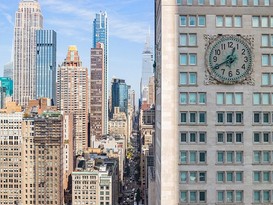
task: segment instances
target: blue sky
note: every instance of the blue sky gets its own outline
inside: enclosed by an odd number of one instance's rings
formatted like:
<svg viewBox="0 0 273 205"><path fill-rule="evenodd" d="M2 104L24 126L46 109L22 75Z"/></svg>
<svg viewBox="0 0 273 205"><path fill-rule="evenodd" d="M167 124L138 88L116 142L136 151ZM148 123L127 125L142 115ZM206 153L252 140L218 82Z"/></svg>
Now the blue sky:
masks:
<svg viewBox="0 0 273 205"><path fill-rule="evenodd" d="M149 27L151 30L151 38L153 38L154 10L153 8L154 4L154 0L39 0L44 20L44 29L54 29L57 33L58 46L57 49L57 64L61 64L66 55L67 51L69 45L77 45L82 62L84 66L89 68L90 64L90 51L92 40L92 22L97 12L102 11L106 11L108 15L109 33L109 71L108 76L110 80L114 76L120 78L125 79L127 84L131 85L136 92L139 93L139 84L141 75L142 53ZM18 8L19 0L0 0L0 77L3 73L3 66L11 60L11 56L13 33L13 28L15 13Z"/></svg>

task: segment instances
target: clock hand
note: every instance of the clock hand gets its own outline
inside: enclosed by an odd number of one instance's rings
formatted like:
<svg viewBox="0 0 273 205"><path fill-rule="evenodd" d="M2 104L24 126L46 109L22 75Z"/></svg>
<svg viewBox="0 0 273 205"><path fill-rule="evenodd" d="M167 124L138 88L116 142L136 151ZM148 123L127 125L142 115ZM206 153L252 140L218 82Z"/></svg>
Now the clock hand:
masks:
<svg viewBox="0 0 273 205"><path fill-rule="evenodd" d="M216 65L212 68L215 69L219 69L220 66L228 62L229 61L231 60L229 59L228 57L225 61L219 64L214 64Z"/></svg>

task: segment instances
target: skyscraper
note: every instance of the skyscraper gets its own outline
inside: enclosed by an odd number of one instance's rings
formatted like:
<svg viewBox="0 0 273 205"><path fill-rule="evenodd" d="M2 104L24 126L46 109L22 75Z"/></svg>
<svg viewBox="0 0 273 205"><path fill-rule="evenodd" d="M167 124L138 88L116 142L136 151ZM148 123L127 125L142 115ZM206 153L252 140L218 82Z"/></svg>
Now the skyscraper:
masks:
<svg viewBox="0 0 273 205"><path fill-rule="evenodd" d="M152 49L150 43L150 30L147 35L146 41L144 49L142 53L142 65L141 84L141 89L140 91L141 101L145 100L146 102L148 98L148 90L149 78L153 76L153 56Z"/></svg>
<svg viewBox="0 0 273 205"><path fill-rule="evenodd" d="M234 0L230 1L179 0L155 0L156 54L156 134L155 138L156 186L156 204L180 205L197 204L272 204L272 152L272 87L272 41L273 31L272 2L267 0L263 1Z"/></svg>
<svg viewBox="0 0 273 205"><path fill-rule="evenodd" d="M128 87L124 80L122 79L114 78L112 79L111 92L111 100L112 104L111 109L112 117L115 109L115 107L119 107L119 111L127 114L128 112Z"/></svg>
<svg viewBox="0 0 273 205"><path fill-rule="evenodd" d="M75 132L76 154L80 153L87 148L88 144L87 134L88 118L88 72L87 68L82 67L82 63L79 56L78 51L76 46L69 46L67 56L65 60L61 66L59 66L57 74L57 105L58 109L67 113L73 113L74 118Z"/></svg>
<svg viewBox="0 0 273 205"><path fill-rule="evenodd" d="M95 135L96 137L100 137L105 134L107 134L107 130L105 130L105 123L107 122L107 118L105 118L105 109L103 108L107 107L104 100L105 98L106 93L104 93L104 85L105 87L104 78L104 51L103 44L98 42L96 48L91 48L91 65L90 86L91 86L90 91L90 131L91 135Z"/></svg>
<svg viewBox="0 0 273 205"><path fill-rule="evenodd" d="M31 98L33 100L36 96L36 30L43 29L43 19L40 7L38 0L21 0L18 10L16 13L14 33L14 70L13 74L14 86L14 100L21 105L25 106Z"/></svg>
<svg viewBox="0 0 273 205"><path fill-rule="evenodd" d="M103 43L104 47L104 81L103 79L104 85L104 91L103 89L104 95L104 105L106 105L104 108L104 115L106 116L103 118L107 120L104 125L104 130L108 131L108 102L107 104L108 96L108 49L108 22L107 13L105 12L100 11L100 13L97 13L95 18L93 21L93 48L96 48L96 46L98 42Z"/></svg>
<svg viewBox="0 0 273 205"><path fill-rule="evenodd" d="M4 65L4 71L3 75L4 77L8 77L12 79L13 79L13 62L10 62Z"/></svg>
<svg viewBox="0 0 273 205"><path fill-rule="evenodd" d="M36 33L36 47L37 51L36 60L36 96L37 99L43 97L49 98L52 99L54 104L56 103L56 45L57 38L56 37L56 32L52 30L37 30Z"/></svg>
<svg viewBox="0 0 273 205"><path fill-rule="evenodd" d="M11 78L5 77L0 77L0 85L1 87L5 87L6 91L6 96L12 96L13 94L13 82Z"/></svg>

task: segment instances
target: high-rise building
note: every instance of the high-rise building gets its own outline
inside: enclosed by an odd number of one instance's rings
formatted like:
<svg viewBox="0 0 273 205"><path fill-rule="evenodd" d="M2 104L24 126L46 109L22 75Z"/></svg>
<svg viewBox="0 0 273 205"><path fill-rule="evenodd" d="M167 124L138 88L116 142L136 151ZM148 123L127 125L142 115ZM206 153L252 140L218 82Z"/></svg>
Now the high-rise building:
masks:
<svg viewBox="0 0 273 205"><path fill-rule="evenodd" d="M6 96L12 96L13 94L13 82L11 78L7 77L0 77L0 87L4 87L6 90Z"/></svg>
<svg viewBox="0 0 273 205"><path fill-rule="evenodd" d="M142 68L140 92L141 100L147 101L148 96L148 90L149 78L153 76L153 56L152 49L150 43L150 30L149 32L147 35L147 36L144 49L142 53Z"/></svg>
<svg viewBox="0 0 273 205"><path fill-rule="evenodd" d="M95 135L97 137L101 137L102 135L107 134L107 130L105 130L105 124L108 120L105 116L105 107L108 107L105 103L105 95L106 95L104 87L105 86L104 79L104 51L103 44L101 43L97 43L96 48L91 48L91 65L90 86L91 86L90 91L90 131L91 135Z"/></svg>
<svg viewBox="0 0 273 205"><path fill-rule="evenodd" d="M56 103L56 47L57 41L56 32L52 30L37 30L36 33L36 47L37 51L36 60L36 99L38 99L44 97L52 99L54 104Z"/></svg>
<svg viewBox="0 0 273 205"><path fill-rule="evenodd" d="M267 0L261 1L252 1L240 0L236 1L170 0L155 0L156 26L155 44L156 56L156 134L155 138L156 168L156 204L182 204L272 204L272 182L270 176L272 176L272 122L272 75L271 71L272 63L272 48L273 24L272 11L273 3Z"/></svg>
<svg viewBox="0 0 273 205"><path fill-rule="evenodd" d="M0 171L1 169L0 178L0 204L21 204L22 180L22 158L21 153L22 137L22 133L21 128L22 124L23 112L21 112L21 107L16 107L15 103L11 103L7 109L2 109L0 113Z"/></svg>
<svg viewBox="0 0 273 205"><path fill-rule="evenodd" d="M13 72L14 88L14 100L22 106L26 106L30 99L35 99L36 95L36 37L36 30L43 29L43 19L40 7L38 0L20 0L19 7L16 13L14 33L14 68Z"/></svg>
<svg viewBox="0 0 273 205"><path fill-rule="evenodd" d="M104 124L104 130L107 130L108 126L108 103L107 104L108 96L108 48L108 20L107 13L105 12L100 11L100 13L97 13L95 18L93 21L93 48L96 48L98 42L102 43L104 46L104 81L103 79L104 87L104 91L103 89L104 97L104 106L105 104L104 111L104 119L107 119L107 120Z"/></svg>
<svg viewBox="0 0 273 205"><path fill-rule="evenodd" d="M88 128L87 130L88 122L88 72L87 68L82 67L82 63L79 56L78 51L76 46L70 46L68 50L67 56L65 60L61 66L59 66L57 74L57 105L58 109L67 113L73 113L74 116L76 153L78 154L88 147L88 141L87 136Z"/></svg>
<svg viewBox="0 0 273 205"><path fill-rule="evenodd" d="M3 76L6 77L13 79L13 62L10 62L4 65L4 69Z"/></svg>
<svg viewBox="0 0 273 205"><path fill-rule="evenodd" d="M112 104L111 109L112 117L115 109L115 107L119 107L119 111L122 112L128 113L128 87L124 80L123 79L113 78L111 84L112 82L111 89L111 100Z"/></svg>

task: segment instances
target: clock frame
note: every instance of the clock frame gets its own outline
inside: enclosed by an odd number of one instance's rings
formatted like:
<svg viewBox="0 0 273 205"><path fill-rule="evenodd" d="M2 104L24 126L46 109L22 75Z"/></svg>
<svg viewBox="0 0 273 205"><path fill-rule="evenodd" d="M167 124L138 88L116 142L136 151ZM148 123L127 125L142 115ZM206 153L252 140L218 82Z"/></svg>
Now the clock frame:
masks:
<svg viewBox="0 0 273 205"><path fill-rule="evenodd" d="M205 56L206 73L209 77L209 82L216 84L234 84L238 83L243 84L246 82L249 84L254 84L253 80L251 79L251 75L253 71L253 63L254 59L253 50L253 37L244 37L240 35L222 35L212 36L206 35L205 38L207 40Z"/></svg>

